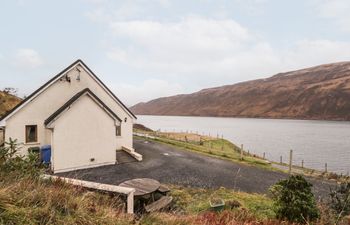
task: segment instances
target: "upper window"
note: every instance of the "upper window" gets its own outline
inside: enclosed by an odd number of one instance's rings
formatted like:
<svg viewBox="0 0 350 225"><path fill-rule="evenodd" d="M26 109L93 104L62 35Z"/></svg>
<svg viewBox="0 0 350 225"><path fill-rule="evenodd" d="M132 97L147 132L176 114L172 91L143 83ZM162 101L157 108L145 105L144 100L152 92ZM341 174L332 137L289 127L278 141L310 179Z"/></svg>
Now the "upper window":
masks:
<svg viewBox="0 0 350 225"><path fill-rule="evenodd" d="M37 125L28 125L25 127L26 131L26 143L31 143L39 141L37 139Z"/></svg>
<svg viewBox="0 0 350 225"><path fill-rule="evenodd" d="M116 127L116 136L121 136L121 125L117 126Z"/></svg>

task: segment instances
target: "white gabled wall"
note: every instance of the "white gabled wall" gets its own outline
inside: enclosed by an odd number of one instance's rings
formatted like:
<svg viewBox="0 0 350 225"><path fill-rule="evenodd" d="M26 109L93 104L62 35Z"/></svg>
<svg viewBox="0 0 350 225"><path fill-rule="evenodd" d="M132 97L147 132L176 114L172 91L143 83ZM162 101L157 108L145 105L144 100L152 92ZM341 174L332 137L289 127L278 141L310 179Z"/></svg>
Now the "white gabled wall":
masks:
<svg viewBox="0 0 350 225"><path fill-rule="evenodd" d="M70 83L63 79L57 81L35 98L6 121L6 133L5 131L6 141L10 137L18 139L19 143L25 143L25 125L38 125L38 143L26 145L21 150L22 155L27 153L27 148L33 146L41 146L47 144L51 144L51 131L45 128L44 121L54 112L58 109L66 102L81 90L88 88L93 92L112 110L122 119L122 137L116 137L117 143L116 149L120 149L122 145L129 148L132 148L132 129L133 119L114 99L80 66L80 81L76 80L79 73L75 68L66 74L72 79ZM127 118L127 122L123 122L125 118Z"/></svg>
<svg viewBox="0 0 350 225"><path fill-rule="evenodd" d="M55 173L77 169L87 168L102 165L114 164L116 159L116 153L115 151L117 143L115 132L115 127L116 121L108 114L87 95L84 95L79 99L53 123L53 136L52 151L53 163L52 165Z"/></svg>

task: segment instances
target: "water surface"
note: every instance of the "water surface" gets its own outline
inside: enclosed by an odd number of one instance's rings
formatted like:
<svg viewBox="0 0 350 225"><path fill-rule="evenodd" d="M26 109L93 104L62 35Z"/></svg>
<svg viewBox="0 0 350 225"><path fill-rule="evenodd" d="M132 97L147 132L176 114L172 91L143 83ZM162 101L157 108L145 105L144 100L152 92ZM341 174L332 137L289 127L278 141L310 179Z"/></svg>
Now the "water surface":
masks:
<svg viewBox="0 0 350 225"><path fill-rule="evenodd" d="M189 117L167 116L138 116L138 122L154 130L185 132L185 131L214 136L220 135L238 145L243 144L245 149L251 152L262 156L265 151L267 159L279 161L281 155L284 162L288 162L289 150L293 148L293 164L301 165L301 161L304 160L304 166L320 170L324 170L326 162L329 171L346 174L350 171L350 122L315 121L303 120L267 119L226 118L216 117Z"/></svg>

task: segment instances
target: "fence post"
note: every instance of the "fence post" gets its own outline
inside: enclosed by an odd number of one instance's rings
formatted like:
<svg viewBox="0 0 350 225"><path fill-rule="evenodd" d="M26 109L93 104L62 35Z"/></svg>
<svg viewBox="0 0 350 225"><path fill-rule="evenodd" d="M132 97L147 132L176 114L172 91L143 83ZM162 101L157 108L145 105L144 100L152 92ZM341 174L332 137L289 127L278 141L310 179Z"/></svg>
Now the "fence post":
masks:
<svg viewBox="0 0 350 225"><path fill-rule="evenodd" d="M292 172L292 160L293 150L290 150L290 154L289 165L289 174L293 173Z"/></svg>
<svg viewBox="0 0 350 225"><path fill-rule="evenodd" d="M325 173L327 173L328 172L327 163L325 163Z"/></svg>
<svg viewBox="0 0 350 225"><path fill-rule="evenodd" d="M282 160L282 156L280 156L280 164L284 163L283 162Z"/></svg>
<svg viewBox="0 0 350 225"><path fill-rule="evenodd" d="M304 160L302 160L302 164L301 167L304 168Z"/></svg>
<svg viewBox="0 0 350 225"><path fill-rule="evenodd" d="M263 152L263 159L265 159L265 152Z"/></svg>
<svg viewBox="0 0 350 225"><path fill-rule="evenodd" d="M241 144L241 148L240 157L242 161L243 159L243 144Z"/></svg>

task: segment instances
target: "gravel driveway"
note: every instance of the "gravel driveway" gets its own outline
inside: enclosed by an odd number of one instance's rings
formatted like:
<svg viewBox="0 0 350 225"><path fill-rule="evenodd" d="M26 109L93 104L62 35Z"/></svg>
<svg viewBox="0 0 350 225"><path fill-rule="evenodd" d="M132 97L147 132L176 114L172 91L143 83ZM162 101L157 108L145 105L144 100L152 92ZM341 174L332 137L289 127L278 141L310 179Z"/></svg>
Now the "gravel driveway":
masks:
<svg viewBox="0 0 350 225"><path fill-rule="evenodd" d="M218 159L200 154L183 150L168 145L134 138L134 147L139 153L143 155L143 161L107 166L64 173L58 175L74 178L110 184L119 184L126 180L136 178L152 178L166 184L175 184L189 187L212 188L224 187L252 193L267 193L268 188L279 180L288 177L283 173L266 170L251 166L244 165L226 160ZM309 179L314 184L313 191L318 196L326 196L329 191L330 186L335 185L329 182L315 179Z"/></svg>

